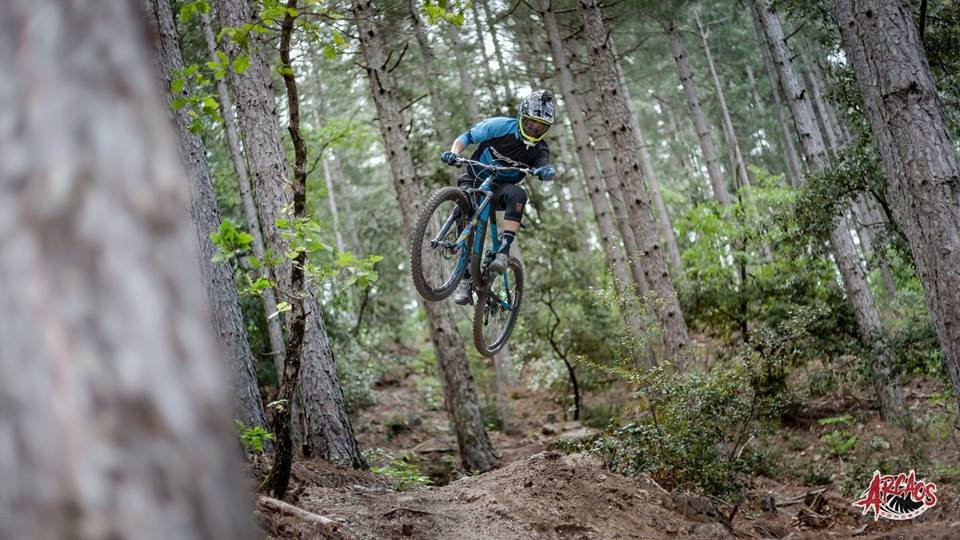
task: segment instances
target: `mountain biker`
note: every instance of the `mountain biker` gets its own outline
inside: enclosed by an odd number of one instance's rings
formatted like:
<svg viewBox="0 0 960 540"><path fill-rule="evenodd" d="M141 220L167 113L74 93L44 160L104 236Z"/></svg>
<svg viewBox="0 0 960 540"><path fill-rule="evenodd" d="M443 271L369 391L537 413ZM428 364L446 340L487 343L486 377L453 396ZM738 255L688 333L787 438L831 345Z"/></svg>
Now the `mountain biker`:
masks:
<svg viewBox="0 0 960 540"><path fill-rule="evenodd" d="M555 175L555 169L550 160L549 148L542 139L556 118L556 103L550 92L536 89L522 100L516 118L506 117L493 117L481 121L456 138L449 151L442 153L441 160L450 165L456 165L461 152L472 143L478 145L470 159L483 163L502 166L531 168L533 173L543 181L551 181ZM503 272L508 265L509 251L519 228L528 194L517 184L525 174L515 171L506 171L498 174L493 190L492 206L494 210L505 211L503 227L500 237L501 247L489 269L494 272ZM458 180L458 186L476 188L494 172L468 165L467 171ZM454 302L463 305L471 301L471 277L468 269L454 296Z"/></svg>

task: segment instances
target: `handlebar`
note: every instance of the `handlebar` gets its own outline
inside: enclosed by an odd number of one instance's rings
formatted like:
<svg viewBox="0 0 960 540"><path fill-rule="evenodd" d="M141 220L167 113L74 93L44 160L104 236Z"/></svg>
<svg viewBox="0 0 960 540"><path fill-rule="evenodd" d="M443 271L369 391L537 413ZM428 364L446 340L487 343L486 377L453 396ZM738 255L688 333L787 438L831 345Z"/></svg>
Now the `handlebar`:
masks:
<svg viewBox="0 0 960 540"><path fill-rule="evenodd" d="M532 169L486 164L481 162L463 158L456 158L455 166L459 167L465 165L478 166L496 173L511 171L514 171L526 174L534 174Z"/></svg>

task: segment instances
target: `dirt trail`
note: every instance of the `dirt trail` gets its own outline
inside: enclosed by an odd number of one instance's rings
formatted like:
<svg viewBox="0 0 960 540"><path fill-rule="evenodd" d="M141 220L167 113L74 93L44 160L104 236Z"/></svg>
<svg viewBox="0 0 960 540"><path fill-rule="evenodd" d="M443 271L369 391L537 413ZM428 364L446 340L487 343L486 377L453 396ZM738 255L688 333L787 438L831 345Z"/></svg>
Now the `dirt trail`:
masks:
<svg viewBox="0 0 960 540"><path fill-rule="evenodd" d="M957 498L948 496L941 505L913 522L875 521L856 512L845 499L827 491L821 510L822 527L811 527L797 518L799 506L786 507L765 514L753 500L737 510L731 527L727 521L732 509L697 495L667 492L646 476L627 478L604 469L596 457L546 451L476 477L466 477L441 487L420 487L408 492L395 492L383 478L369 473L339 469L322 462L298 462L294 469L289 502L305 510L338 521L338 531L331 533L310 522L261 507L257 514L270 538L415 539L500 539L537 538L552 539L761 538L817 539L821 538L894 539L955 539L960 526ZM258 476L266 471L263 463L253 472Z"/></svg>
<svg viewBox="0 0 960 540"><path fill-rule="evenodd" d="M667 507L671 496L646 477L628 478L605 471L596 460L580 455L565 455L555 452L544 452L485 474L463 478L446 486L403 492L389 490L372 477L351 485L330 486L312 485L303 487L296 504L302 508L336 520L343 524L336 538L447 538L470 539L558 538L658 538L666 535L679 538L714 538L730 536L722 524L705 519L696 522ZM285 516L263 515L269 525L267 531L281 536L313 537L317 532L308 525ZM302 470L295 477L296 483L304 479Z"/></svg>

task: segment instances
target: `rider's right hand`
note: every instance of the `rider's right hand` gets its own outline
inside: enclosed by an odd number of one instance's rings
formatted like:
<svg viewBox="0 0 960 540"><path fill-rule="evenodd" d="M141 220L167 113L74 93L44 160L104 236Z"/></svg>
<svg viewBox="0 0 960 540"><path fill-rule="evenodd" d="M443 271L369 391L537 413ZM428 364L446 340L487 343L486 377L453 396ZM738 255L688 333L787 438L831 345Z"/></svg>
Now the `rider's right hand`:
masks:
<svg viewBox="0 0 960 540"><path fill-rule="evenodd" d="M451 166L455 166L458 158L459 158L459 154L451 151L447 151L442 154L441 160Z"/></svg>

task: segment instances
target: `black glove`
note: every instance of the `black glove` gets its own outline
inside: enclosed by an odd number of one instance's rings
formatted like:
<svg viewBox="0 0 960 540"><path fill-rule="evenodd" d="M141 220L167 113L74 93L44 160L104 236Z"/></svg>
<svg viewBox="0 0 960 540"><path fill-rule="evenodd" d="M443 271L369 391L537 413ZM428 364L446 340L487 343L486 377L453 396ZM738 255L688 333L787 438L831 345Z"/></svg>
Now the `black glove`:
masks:
<svg viewBox="0 0 960 540"><path fill-rule="evenodd" d="M456 165L457 160L460 156L456 153L451 151L446 151L441 155L441 160L449 165L454 166Z"/></svg>

